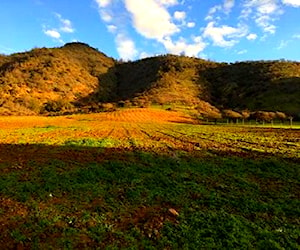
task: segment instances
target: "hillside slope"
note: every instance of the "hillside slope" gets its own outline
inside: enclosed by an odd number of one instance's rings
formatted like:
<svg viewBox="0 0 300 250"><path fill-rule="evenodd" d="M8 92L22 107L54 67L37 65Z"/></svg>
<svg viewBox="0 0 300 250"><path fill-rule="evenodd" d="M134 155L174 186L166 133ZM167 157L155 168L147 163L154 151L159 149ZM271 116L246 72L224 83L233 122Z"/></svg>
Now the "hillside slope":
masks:
<svg viewBox="0 0 300 250"><path fill-rule="evenodd" d="M86 44L80 43L69 43L62 47L49 49L45 48L32 50L28 52L15 54L8 56L0 56L0 114L37 114L51 112L69 113L82 110L89 111L85 107L99 107L99 103L126 101L132 105L143 106L153 103L162 104L178 103L217 111L216 107L220 109L241 109L282 111L295 116L300 116L300 62L274 61L260 61L240 62L231 64L214 62L190 57L170 55L159 56L126 63L118 62Z"/></svg>
<svg viewBox="0 0 300 250"><path fill-rule="evenodd" d="M288 113L300 115L300 62L270 61L254 61L252 62L243 62L220 66L216 68L210 69L204 72L204 76L208 81L213 83L213 88L210 90L213 97L213 103L219 106L223 106L229 108L247 108L251 110L280 110Z"/></svg>
<svg viewBox="0 0 300 250"><path fill-rule="evenodd" d="M136 62L119 65L117 68L119 82L117 90L118 96L123 98L134 97L145 100L152 103L170 103L195 104L201 100L210 101L211 97L210 98L209 84L203 76L199 73L201 68L211 68L216 66L217 64L199 59L186 57L180 57L172 55L165 55L167 56L162 56L144 59Z"/></svg>
<svg viewBox="0 0 300 250"><path fill-rule="evenodd" d="M19 53L9 56L0 58L0 113L27 114L39 113L45 111L58 111L62 109L71 109L73 103L87 96L97 90L102 91L104 96L110 91L111 83L107 81L101 82L99 79L99 75L106 73L108 69L114 66L115 61L85 44L77 43L72 43L60 48L46 49L48 48L34 49L25 53Z"/></svg>

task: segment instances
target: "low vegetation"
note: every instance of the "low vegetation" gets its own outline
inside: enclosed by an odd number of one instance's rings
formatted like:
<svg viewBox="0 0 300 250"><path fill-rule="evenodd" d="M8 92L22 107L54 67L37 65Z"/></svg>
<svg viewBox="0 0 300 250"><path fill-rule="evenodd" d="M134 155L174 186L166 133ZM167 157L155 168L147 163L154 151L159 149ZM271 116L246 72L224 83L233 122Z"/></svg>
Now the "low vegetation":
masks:
<svg viewBox="0 0 300 250"><path fill-rule="evenodd" d="M300 236L299 226L300 158L300 129L280 128L251 125L205 125L183 113L158 109L135 109L131 108L112 112L54 117L1 117L0 122L0 225L0 240L2 248L41 249L52 247L58 249L66 248L71 249L91 248L110 249L196 249L202 248L235 249L298 249Z"/></svg>

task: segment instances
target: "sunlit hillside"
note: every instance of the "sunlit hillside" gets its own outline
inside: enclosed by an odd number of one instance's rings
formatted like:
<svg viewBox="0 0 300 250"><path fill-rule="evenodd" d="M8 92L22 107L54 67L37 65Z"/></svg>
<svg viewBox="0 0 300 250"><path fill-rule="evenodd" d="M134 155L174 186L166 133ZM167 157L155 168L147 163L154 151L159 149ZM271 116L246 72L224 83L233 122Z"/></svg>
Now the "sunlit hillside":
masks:
<svg viewBox="0 0 300 250"><path fill-rule="evenodd" d="M294 117L300 117L300 62L281 61L255 61L231 63L219 63L192 57L169 55L165 55L129 62L116 61L86 44L80 43L70 43L60 48L49 48L34 49L28 52L13 54L9 56L0 55L0 114L61 114L79 112L93 112L103 110L103 103L111 103L109 107L121 105L144 107L153 104L179 104L204 110L208 109L214 112L225 109L243 110L247 109L253 111L259 110L276 111L282 111Z"/></svg>
<svg viewBox="0 0 300 250"><path fill-rule="evenodd" d="M1 106L0 113L5 114L27 114L40 113L46 111L59 111L62 109L72 109L74 103L92 93L97 89L101 89L104 95L108 88L104 82L99 82L99 75L105 73L108 69L114 65L114 60L108 57L94 49L84 44L78 43L67 44L63 47L50 49L46 48L37 48L25 53L19 53L0 58L0 104Z"/></svg>

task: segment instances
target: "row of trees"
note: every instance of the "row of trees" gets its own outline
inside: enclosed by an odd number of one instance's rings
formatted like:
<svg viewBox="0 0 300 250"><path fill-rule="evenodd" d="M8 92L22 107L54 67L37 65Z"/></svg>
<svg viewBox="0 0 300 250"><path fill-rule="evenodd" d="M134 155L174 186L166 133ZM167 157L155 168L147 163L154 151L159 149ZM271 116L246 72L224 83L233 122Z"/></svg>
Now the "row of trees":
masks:
<svg viewBox="0 0 300 250"><path fill-rule="evenodd" d="M205 105L198 106L198 111L202 119L217 121L222 119L226 119L227 123L238 123L241 121L243 124L247 120L253 120L257 123L261 123L263 124L267 122L272 124L276 120L282 123L288 120L291 126L292 125L293 117L288 115L283 112L275 111L277 112L269 111L258 111L252 112L248 110L239 111L235 111L230 109L219 110L213 106L206 103ZM205 107L205 109L202 108Z"/></svg>
<svg viewBox="0 0 300 250"><path fill-rule="evenodd" d="M243 121L248 120L254 120L257 122L261 122L263 123L268 122L272 123L275 120L279 120L283 123L284 121L288 119L292 119L292 117L291 116L287 116L285 113L277 111L276 112L264 111L259 111L251 112L247 110L246 110L239 112L227 109L222 111L222 117L227 119L228 122L232 121L237 123L239 119L242 119Z"/></svg>

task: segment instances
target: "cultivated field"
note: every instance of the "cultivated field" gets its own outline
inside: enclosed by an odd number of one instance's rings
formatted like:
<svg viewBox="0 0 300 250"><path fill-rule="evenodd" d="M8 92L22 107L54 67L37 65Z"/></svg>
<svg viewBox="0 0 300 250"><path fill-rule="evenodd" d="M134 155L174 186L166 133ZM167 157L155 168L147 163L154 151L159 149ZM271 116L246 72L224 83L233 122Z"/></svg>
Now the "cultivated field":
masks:
<svg viewBox="0 0 300 250"><path fill-rule="evenodd" d="M298 249L300 242L300 169L300 129L228 125L203 125L182 113L149 108L145 109L127 109L105 113L56 117L0 117L0 244L5 248L70 249L75 248L185 249L213 248L236 249L254 248L265 249Z"/></svg>

